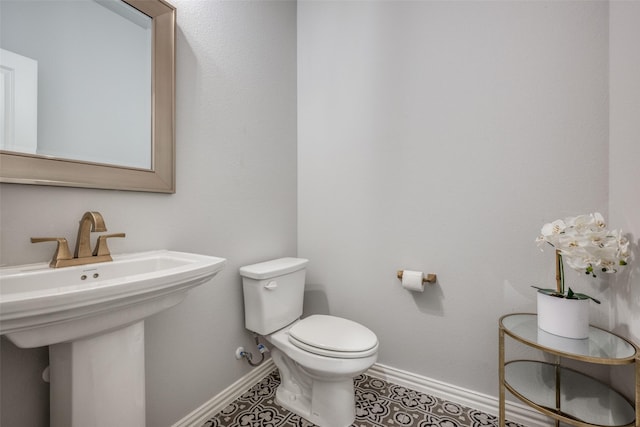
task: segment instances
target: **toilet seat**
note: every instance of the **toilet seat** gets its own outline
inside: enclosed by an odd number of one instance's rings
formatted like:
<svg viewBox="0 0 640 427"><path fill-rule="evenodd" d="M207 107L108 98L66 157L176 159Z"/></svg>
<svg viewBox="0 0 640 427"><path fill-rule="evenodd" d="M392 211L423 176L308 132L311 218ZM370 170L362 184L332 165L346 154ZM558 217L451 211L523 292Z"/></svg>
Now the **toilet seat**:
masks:
<svg viewBox="0 0 640 427"><path fill-rule="evenodd" d="M312 315L295 323L289 330L288 341L299 348L314 354L336 358L360 358L369 356L377 352L378 344L376 335L366 327L350 320L334 316L320 315Z"/></svg>

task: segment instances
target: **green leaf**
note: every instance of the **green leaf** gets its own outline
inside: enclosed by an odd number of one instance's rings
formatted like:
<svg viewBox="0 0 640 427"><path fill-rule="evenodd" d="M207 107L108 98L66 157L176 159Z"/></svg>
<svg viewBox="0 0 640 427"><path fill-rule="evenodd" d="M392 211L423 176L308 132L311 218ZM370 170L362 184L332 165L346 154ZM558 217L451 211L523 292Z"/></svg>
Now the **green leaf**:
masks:
<svg viewBox="0 0 640 427"><path fill-rule="evenodd" d="M589 299L593 301L598 304L602 304L600 303L602 302L588 295L581 293L576 293L573 295L577 298L575 299L581 299L581 300L585 299Z"/></svg>
<svg viewBox="0 0 640 427"><path fill-rule="evenodd" d="M570 287L567 294L567 299L573 299L584 300L589 299L594 301L594 302L598 304L602 303L598 300L586 294L582 293L574 293Z"/></svg>
<svg viewBox="0 0 640 427"><path fill-rule="evenodd" d="M546 295L562 298L582 300L589 299L593 301L598 304L602 302L595 298L590 296L583 293L576 293L570 288L568 288L567 295L562 294L558 293L556 289L545 288L541 288L534 285L530 286L536 289L540 292Z"/></svg>
<svg viewBox="0 0 640 427"><path fill-rule="evenodd" d="M564 298L564 295L560 293L555 289L546 288L542 288L532 285L530 286L538 290L538 292L542 293L546 295Z"/></svg>

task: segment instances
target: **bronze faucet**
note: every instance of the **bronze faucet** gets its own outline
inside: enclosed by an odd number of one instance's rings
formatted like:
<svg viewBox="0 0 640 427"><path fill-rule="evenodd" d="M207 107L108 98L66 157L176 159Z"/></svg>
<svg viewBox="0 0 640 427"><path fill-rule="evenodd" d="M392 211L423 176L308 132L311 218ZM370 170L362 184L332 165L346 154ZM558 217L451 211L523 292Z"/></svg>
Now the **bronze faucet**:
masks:
<svg viewBox="0 0 640 427"><path fill-rule="evenodd" d="M74 255L71 254L66 238L61 238L57 237L31 238L31 243L36 243L50 241L57 241L57 246L51 262L50 267L54 268L113 261L107 245L107 239L113 237L125 237L125 233L118 233L99 236L94 251L91 250L91 243L90 236L91 232L102 232L107 231L102 215L98 212L85 212L80 221Z"/></svg>

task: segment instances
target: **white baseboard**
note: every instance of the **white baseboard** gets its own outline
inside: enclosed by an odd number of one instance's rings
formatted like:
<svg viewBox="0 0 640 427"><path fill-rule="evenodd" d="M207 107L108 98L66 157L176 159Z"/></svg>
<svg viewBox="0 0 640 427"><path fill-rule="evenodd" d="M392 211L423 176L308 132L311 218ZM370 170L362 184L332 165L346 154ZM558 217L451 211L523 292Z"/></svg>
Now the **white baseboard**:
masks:
<svg viewBox="0 0 640 427"><path fill-rule="evenodd" d="M376 363L365 374L399 385L471 408L479 410L488 414L497 416L499 403L497 398L460 387L384 365ZM505 405L506 418L510 421L529 427L548 427L554 425L552 420L526 405L515 402L507 401Z"/></svg>
<svg viewBox="0 0 640 427"><path fill-rule="evenodd" d="M498 414L498 399L494 397L394 368L376 363L365 374L427 394L494 415ZM219 412L270 373L276 368L271 358L264 363L251 371L182 419L171 427L199 427ZM548 427L554 424L549 418L539 413L528 406L507 400L505 407L507 419L527 427Z"/></svg>
<svg viewBox="0 0 640 427"><path fill-rule="evenodd" d="M276 367L271 358L269 358L261 365L252 370L235 382L195 410L171 426L174 427L201 427L206 421L214 416L249 389L256 384L273 371Z"/></svg>

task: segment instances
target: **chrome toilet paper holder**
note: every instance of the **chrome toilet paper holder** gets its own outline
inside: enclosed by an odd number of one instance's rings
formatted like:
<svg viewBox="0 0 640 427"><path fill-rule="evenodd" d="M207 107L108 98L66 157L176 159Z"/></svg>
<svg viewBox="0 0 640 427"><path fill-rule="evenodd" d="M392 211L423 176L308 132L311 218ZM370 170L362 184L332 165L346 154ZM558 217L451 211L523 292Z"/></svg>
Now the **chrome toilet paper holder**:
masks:
<svg viewBox="0 0 640 427"><path fill-rule="evenodd" d="M435 274L430 274L432 273L424 275L424 276L422 280L423 283L435 283L437 279L437 275ZM401 280L403 276L404 271L402 270L398 270L397 273L397 278Z"/></svg>

